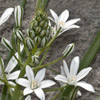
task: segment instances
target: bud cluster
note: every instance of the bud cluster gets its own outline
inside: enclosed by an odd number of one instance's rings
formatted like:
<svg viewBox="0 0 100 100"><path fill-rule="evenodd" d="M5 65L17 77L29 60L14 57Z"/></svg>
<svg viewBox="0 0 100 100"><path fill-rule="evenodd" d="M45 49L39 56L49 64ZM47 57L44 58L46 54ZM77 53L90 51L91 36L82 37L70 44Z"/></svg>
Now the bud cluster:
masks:
<svg viewBox="0 0 100 100"><path fill-rule="evenodd" d="M30 37L33 41L34 39L34 44L37 44L41 47L45 47L48 42L50 41L51 37L51 27L49 23L49 20L47 16L46 12L41 12L40 10L34 17L34 19L33 19L31 24L28 30L27 31L28 37Z"/></svg>

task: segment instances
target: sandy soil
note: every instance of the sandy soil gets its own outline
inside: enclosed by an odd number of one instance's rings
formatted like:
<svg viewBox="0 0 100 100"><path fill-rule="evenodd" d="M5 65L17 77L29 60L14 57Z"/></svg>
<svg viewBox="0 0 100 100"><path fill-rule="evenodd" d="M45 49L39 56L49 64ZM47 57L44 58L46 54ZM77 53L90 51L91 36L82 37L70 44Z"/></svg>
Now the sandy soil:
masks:
<svg viewBox="0 0 100 100"><path fill-rule="evenodd" d="M81 25L80 29L74 29L66 32L56 39L49 52L46 61L51 61L60 57L61 53L68 44L74 42L76 46L75 47L75 51L68 57L64 59L70 64L71 60L73 57L78 55L82 59L83 56L87 49L91 43L93 39L96 35L100 28L100 0L49 0L49 1L47 8L48 13L50 16L49 9L53 9L56 13L60 14L63 10L67 9L70 11L70 15L69 19L76 18L81 18L81 21L77 23L80 27ZM82 89L82 97L77 98L77 100L96 100L97 97L100 96L100 57L100 52L98 52L97 57L96 55L95 59L91 65L91 66L93 69L86 79L84 80L86 81L94 86L96 93L94 94L86 91ZM23 21L23 30L25 31L29 25L29 21L30 21L33 15L35 8L35 1L37 0L27 0L27 4L25 10L25 15ZM2 36L3 36L9 39L10 39L11 33L14 25L13 16L7 22L7 23L0 27L0 40ZM13 7L18 4L20 0L0 0L0 15L3 13L5 9L9 7ZM5 60L7 53L6 49L0 47L0 55L2 55ZM62 61L60 61L60 62L52 66L55 69L59 71L60 70L60 66L62 63ZM45 100L51 100L51 97L55 95L57 93L48 93L46 97L47 99ZM49 70L48 72L48 75L52 74ZM57 100L59 100L58 98Z"/></svg>

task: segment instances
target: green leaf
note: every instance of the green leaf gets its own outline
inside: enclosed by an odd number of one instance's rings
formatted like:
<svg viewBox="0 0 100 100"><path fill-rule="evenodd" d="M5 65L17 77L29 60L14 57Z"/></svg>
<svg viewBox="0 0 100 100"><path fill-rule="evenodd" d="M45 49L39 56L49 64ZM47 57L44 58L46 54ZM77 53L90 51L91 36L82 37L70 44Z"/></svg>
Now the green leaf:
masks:
<svg viewBox="0 0 100 100"><path fill-rule="evenodd" d="M84 68L85 68L89 67L96 55L100 48L100 32L98 32L98 33L94 39L86 53L81 61L79 71L83 69Z"/></svg>
<svg viewBox="0 0 100 100"><path fill-rule="evenodd" d="M1 100L5 100L7 95L7 86L5 84L2 89L2 94L1 92L2 96L1 94Z"/></svg>
<svg viewBox="0 0 100 100"><path fill-rule="evenodd" d="M75 87L73 85L69 85L67 86L65 87L67 88L64 88L62 95L60 99L61 100L70 100L70 96L72 95L72 92Z"/></svg>
<svg viewBox="0 0 100 100"><path fill-rule="evenodd" d="M25 8L26 2L28 0L21 0L21 1L20 5L24 8Z"/></svg>
<svg viewBox="0 0 100 100"><path fill-rule="evenodd" d="M99 97L95 100L100 100L100 97Z"/></svg>

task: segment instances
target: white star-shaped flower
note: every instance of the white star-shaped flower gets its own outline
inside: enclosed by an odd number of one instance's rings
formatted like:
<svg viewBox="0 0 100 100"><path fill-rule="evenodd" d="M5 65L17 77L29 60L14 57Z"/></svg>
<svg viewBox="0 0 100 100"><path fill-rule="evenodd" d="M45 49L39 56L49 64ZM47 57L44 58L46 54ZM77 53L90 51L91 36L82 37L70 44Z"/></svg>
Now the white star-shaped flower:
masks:
<svg viewBox="0 0 100 100"><path fill-rule="evenodd" d="M0 18L0 26L7 21L13 12L14 10L14 8L7 8Z"/></svg>
<svg viewBox="0 0 100 100"><path fill-rule="evenodd" d="M45 68L41 70L38 72L37 73L35 77L33 70L30 68L31 67L27 65L26 68L26 75L28 79L22 78L17 79L16 82L20 85L25 87L25 88L23 92L24 95L30 94L30 93L34 92L37 96L38 97L42 100L45 100L45 95L42 89L49 87L55 84L56 83L51 80L43 80L45 76L46 69Z"/></svg>
<svg viewBox="0 0 100 100"><path fill-rule="evenodd" d="M91 92L95 92L93 86L83 81L79 81L82 79L86 76L87 76L87 75L91 70L92 68L91 67L85 68L78 73L79 63L79 57L78 56L74 58L73 59L70 66L70 73L67 65L67 64L64 60L63 63L63 67L61 67L61 74L56 76L55 79L59 81L64 82L64 85L66 83L67 84L81 87Z"/></svg>
<svg viewBox="0 0 100 100"><path fill-rule="evenodd" d="M62 34L64 32L71 29L75 28L79 28L80 26L74 24L79 21L80 21L80 18L72 19L68 21L67 21L69 17L69 11L68 10L64 10L60 15L59 17L51 8L50 11L50 12L53 18L49 17L49 19L53 21L53 22L57 24L53 27L53 34L54 36L60 27L61 27L61 31L58 35L58 36Z"/></svg>
<svg viewBox="0 0 100 100"><path fill-rule="evenodd" d="M10 81L15 80L18 78L18 77L20 73L20 70L19 70L12 72L14 68L15 68L18 63L16 59L13 57L12 57L8 63L6 68L4 67L4 63L2 58L2 62L5 73L7 79L9 84L16 85L12 82ZM0 65L0 78L3 79L4 79L2 70L1 66L1 62ZM18 53L17 53L15 55L18 59ZM4 84L4 83L0 81L0 84Z"/></svg>

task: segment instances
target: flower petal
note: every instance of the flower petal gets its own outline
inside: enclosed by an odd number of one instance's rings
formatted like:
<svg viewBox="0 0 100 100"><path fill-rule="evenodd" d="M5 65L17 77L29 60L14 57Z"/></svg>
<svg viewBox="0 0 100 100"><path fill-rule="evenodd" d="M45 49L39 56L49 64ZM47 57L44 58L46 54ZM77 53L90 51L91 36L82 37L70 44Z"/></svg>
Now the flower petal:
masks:
<svg viewBox="0 0 100 100"><path fill-rule="evenodd" d="M69 16L69 11L68 10L64 10L59 17L59 22L66 22Z"/></svg>
<svg viewBox="0 0 100 100"><path fill-rule="evenodd" d="M77 74L76 81L77 82L85 77L92 69L93 68L89 67L87 68L86 68L82 70Z"/></svg>
<svg viewBox="0 0 100 100"><path fill-rule="evenodd" d="M44 67L42 70L38 71L35 77L35 81L39 83L44 79L46 70Z"/></svg>
<svg viewBox="0 0 100 100"><path fill-rule="evenodd" d="M17 79L20 73L20 71L16 71L10 74L7 74L6 76L8 81L9 80L13 80Z"/></svg>
<svg viewBox="0 0 100 100"><path fill-rule="evenodd" d="M92 85L85 82L79 82L75 85L78 86L79 86L87 90L87 91L94 92L95 92L95 91Z"/></svg>
<svg viewBox="0 0 100 100"><path fill-rule="evenodd" d="M28 78L28 79L31 83L32 80L34 80L34 73L31 67L27 65L26 68L26 74Z"/></svg>
<svg viewBox="0 0 100 100"><path fill-rule="evenodd" d="M67 28L72 25L81 20L80 19L80 18L76 19L72 19L66 22L65 24L65 28Z"/></svg>
<svg viewBox="0 0 100 100"><path fill-rule="evenodd" d="M12 56L12 57L8 63L6 68L5 71L5 72L9 73L15 68L18 63L14 56ZM18 53L17 53L15 55L18 59Z"/></svg>
<svg viewBox="0 0 100 100"><path fill-rule="evenodd" d="M76 28L80 28L80 26L76 25L72 25L66 28L57 35L59 36L65 32L71 29Z"/></svg>
<svg viewBox="0 0 100 100"><path fill-rule="evenodd" d="M79 91L77 91L77 95L82 96L82 93Z"/></svg>
<svg viewBox="0 0 100 100"><path fill-rule="evenodd" d="M7 8L3 14L2 15L0 19L0 26L8 20L12 13L14 9L12 8Z"/></svg>
<svg viewBox="0 0 100 100"><path fill-rule="evenodd" d="M50 12L52 16L54 19L55 23L59 22L58 21L58 15L51 9L50 8Z"/></svg>
<svg viewBox="0 0 100 100"><path fill-rule="evenodd" d="M71 63L70 68L70 75L76 75L78 71L79 65L79 57L77 56L75 57L74 57Z"/></svg>
<svg viewBox="0 0 100 100"><path fill-rule="evenodd" d="M66 76L65 73L65 71L63 67L61 65L60 69L61 67L61 75Z"/></svg>
<svg viewBox="0 0 100 100"><path fill-rule="evenodd" d="M26 97L25 100L31 100L31 96L30 95Z"/></svg>
<svg viewBox="0 0 100 100"><path fill-rule="evenodd" d="M35 89L34 91L37 96L38 97L42 100L45 100L45 95L42 89L40 88Z"/></svg>
<svg viewBox="0 0 100 100"><path fill-rule="evenodd" d="M63 60L63 67L66 75L69 80L69 71L68 66L65 60Z"/></svg>
<svg viewBox="0 0 100 100"><path fill-rule="evenodd" d="M30 83L27 79L21 78L20 78L16 80L16 84L17 83L22 86L30 88Z"/></svg>
<svg viewBox="0 0 100 100"><path fill-rule="evenodd" d="M41 88L46 88L51 86L57 83L53 82L55 81L49 80L45 80L41 82L40 87Z"/></svg>
<svg viewBox="0 0 100 100"><path fill-rule="evenodd" d="M33 90L29 88L25 88L23 92L24 96L25 95L29 94L33 92Z"/></svg>
<svg viewBox="0 0 100 100"><path fill-rule="evenodd" d="M65 76L61 75L57 75L55 78L55 80L56 80L67 83L67 78Z"/></svg>

